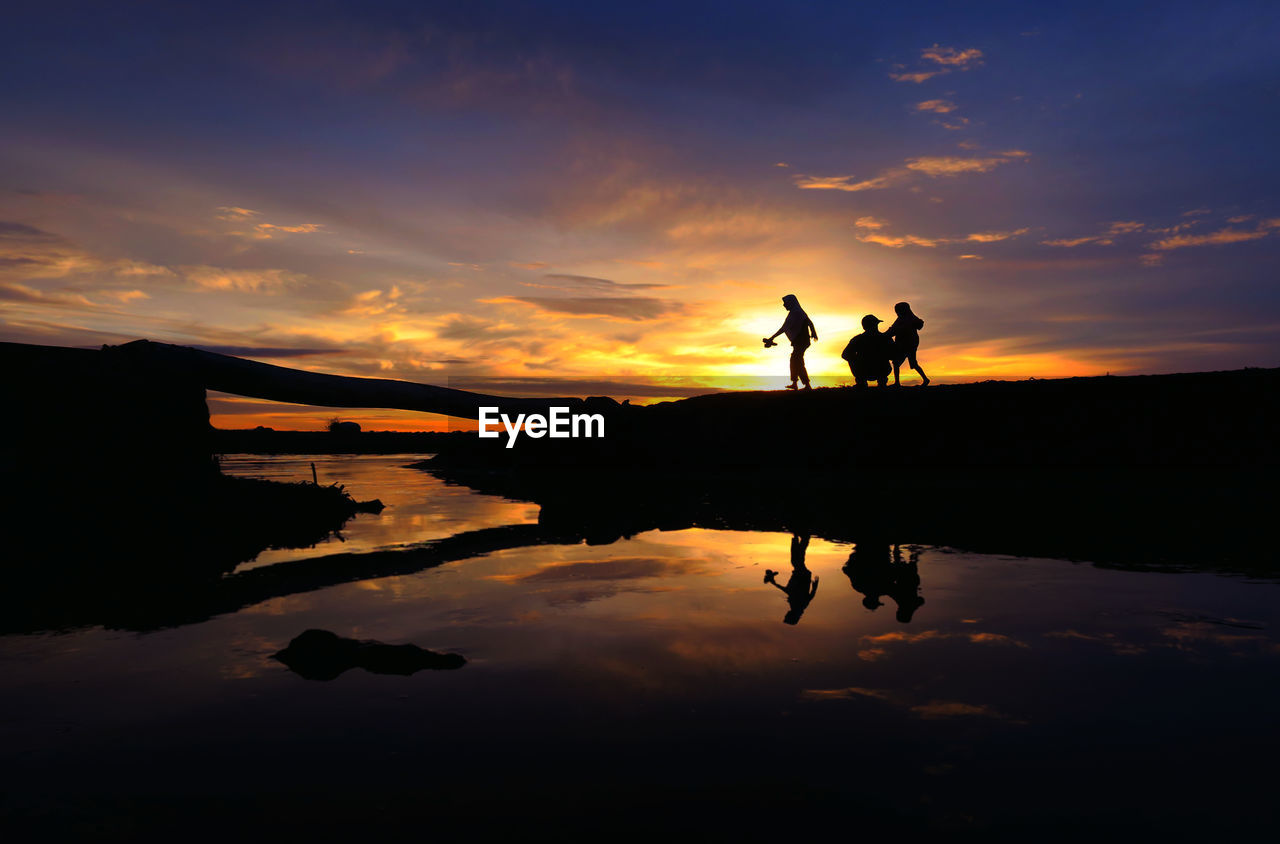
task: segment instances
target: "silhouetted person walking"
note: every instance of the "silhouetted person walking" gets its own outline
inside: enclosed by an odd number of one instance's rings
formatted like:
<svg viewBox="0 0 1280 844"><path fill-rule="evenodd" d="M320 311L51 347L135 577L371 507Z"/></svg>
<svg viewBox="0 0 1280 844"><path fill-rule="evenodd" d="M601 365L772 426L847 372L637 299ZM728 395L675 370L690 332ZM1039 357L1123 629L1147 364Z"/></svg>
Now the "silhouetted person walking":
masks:
<svg viewBox="0 0 1280 844"><path fill-rule="evenodd" d="M785 587L778 584L775 579L779 572L766 569L764 582L775 586L786 594L789 608L783 620L787 624L796 625L816 593L819 578L812 576L805 563L805 557L810 538L808 534L793 534L791 542L791 557L792 573L788 583Z"/></svg>
<svg viewBox="0 0 1280 844"><path fill-rule="evenodd" d="M891 369L892 341L878 330L878 324L882 321L869 313L863 317L862 324L864 331L850 340L842 354L843 358L847 361L854 376L856 387L866 387L869 381L877 381L880 386L885 386Z"/></svg>
<svg viewBox="0 0 1280 844"><path fill-rule="evenodd" d="M813 323L805 311L801 308L795 295L789 294L782 298L783 305L788 310L788 314L779 330L769 337L763 339L766 348L773 346L775 337L785 333L793 348L790 360L790 374L791 382L787 389L797 389L797 380L803 383L805 390L810 389L810 380L804 362L804 354L810 344L810 336L814 342L819 338Z"/></svg>
<svg viewBox="0 0 1280 844"><path fill-rule="evenodd" d="M904 360L908 362L910 367L919 373L922 379L921 386L929 385L930 381L916 359L919 342L919 330L923 328L923 320L916 316L907 302L899 302L894 306L897 317L892 325L884 332L885 336L893 338L893 367L894 385L898 386L900 382L900 366Z"/></svg>

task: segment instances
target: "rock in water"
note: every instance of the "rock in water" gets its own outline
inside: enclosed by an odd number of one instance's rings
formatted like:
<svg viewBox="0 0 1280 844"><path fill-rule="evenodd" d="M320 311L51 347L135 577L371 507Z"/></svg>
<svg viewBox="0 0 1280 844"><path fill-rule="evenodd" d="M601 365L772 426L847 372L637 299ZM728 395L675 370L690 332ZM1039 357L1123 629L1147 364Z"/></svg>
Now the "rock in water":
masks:
<svg viewBox="0 0 1280 844"><path fill-rule="evenodd" d="M359 667L372 673L383 674L410 675L423 669L440 670L461 668L467 662L461 655L437 653L411 644L391 645L372 640L358 640L341 637L329 630L309 629L293 639L286 648L272 656L305 679L325 681L332 680L351 668Z"/></svg>

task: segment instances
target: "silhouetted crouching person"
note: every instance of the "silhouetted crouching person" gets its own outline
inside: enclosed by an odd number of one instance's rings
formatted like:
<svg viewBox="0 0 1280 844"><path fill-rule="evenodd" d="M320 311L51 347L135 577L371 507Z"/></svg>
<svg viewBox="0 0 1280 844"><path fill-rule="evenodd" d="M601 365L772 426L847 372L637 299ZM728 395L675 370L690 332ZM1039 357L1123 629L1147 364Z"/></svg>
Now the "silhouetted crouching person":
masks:
<svg viewBox="0 0 1280 844"><path fill-rule="evenodd" d="M796 625L816 593L819 578L812 576L805 563L805 556L810 538L808 534L803 535L793 535L791 542L791 557L792 573L788 583L785 587L775 582L778 572L766 569L764 582L775 586L786 594L789 608L783 620L787 624Z"/></svg>
<svg viewBox="0 0 1280 844"><path fill-rule="evenodd" d="M917 609L925 603L919 595L918 552L911 551L909 562L903 562L900 547L894 544L891 557L890 543L882 541L862 541L857 543L842 571L848 576L852 588L863 595L863 606L872 612L883 605L882 597L891 597L897 606L895 617L899 623L909 623Z"/></svg>
<svg viewBox="0 0 1280 844"><path fill-rule="evenodd" d="M797 389L797 380L803 383L805 389L810 389L810 381L804 362L804 354L810 344L810 336L814 342L818 339L815 327L805 311L801 308L795 295L789 294L782 298L783 305L788 310L788 314L779 330L769 337L763 339L766 347L773 347L775 338L785 333L793 348L790 360L790 376L791 382L787 389Z"/></svg>
<svg viewBox="0 0 1280 844"><path fill-rule="evenodd" d="M849 365L857 387L866 387L869 381L877 381L880 386L885 386L891 369L892 343L886 335L881 333L877 327L881 320L869 314L862 318L863 332L850 340L842 355Z"/></svg>
<svg viewBox="0 0 1280 844"><path fill-rule="evenodd" d="M884 332L885 336L892 338L893 355L892 359L894 382L895 387L900 384L900 367L904 360L922 377L921 387L931 383L916 359L920 340L918 331L923 328L924 322L912 312L908 302L899 302L894 306L897 317L892 325Z"/></svg>

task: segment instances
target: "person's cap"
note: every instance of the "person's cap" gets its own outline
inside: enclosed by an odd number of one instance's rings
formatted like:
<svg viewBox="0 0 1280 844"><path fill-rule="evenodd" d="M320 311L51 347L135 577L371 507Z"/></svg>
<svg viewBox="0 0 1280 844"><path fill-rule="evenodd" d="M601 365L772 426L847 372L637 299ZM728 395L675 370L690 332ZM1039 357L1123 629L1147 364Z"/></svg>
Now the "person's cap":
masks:
<svg viewBox="0 0 1280 844"><path fill-rule="evenodd" d="M883 321L871 314L867 314L862 319L861 323L864 329L868 329Z"/></svg>

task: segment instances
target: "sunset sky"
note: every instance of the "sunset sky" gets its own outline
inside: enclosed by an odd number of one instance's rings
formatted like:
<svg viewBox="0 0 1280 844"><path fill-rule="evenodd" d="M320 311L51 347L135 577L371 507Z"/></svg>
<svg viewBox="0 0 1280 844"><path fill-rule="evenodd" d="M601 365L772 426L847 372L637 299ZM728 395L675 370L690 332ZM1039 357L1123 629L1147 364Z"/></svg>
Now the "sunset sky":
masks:
<svg viewBox="0 0 1280 844"><path fill-rule="evenodd" d="M514 392L654 398L786 371L786 349L763 350L760 339L782 323L781 295L795 293L819 329L808 367L834 384L849 373L839 354L865 312L886 318L905 298L925 320L920 359L935 381L1280 366L1280 3L1158 4L698 3L510 3L28 3L6 10L0 45L0 340L86 347L150 337L307 369ZM331 413L215 396L217 425L316 428ZM377 410L342 414L376 428L443 428L444 420Z"/></svg>

